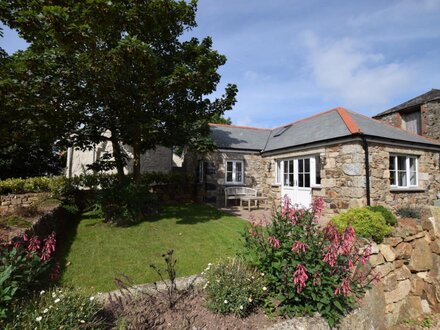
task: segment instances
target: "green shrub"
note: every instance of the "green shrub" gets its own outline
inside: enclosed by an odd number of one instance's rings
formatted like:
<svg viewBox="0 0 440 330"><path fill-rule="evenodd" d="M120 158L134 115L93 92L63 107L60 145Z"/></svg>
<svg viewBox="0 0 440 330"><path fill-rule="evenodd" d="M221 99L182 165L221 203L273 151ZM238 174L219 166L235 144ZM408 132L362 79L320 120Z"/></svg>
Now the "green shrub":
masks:
<svg viewBox="0 0 440 330"><path fill-rule="evenodd" d="M267 289L265 281L264 274L249 266L243 261L239 259L230 259L213 266L209 265L205 272L205 277L207 281L204 287L207 294L208 300L207 308L217 313L226 314L231 313L241 317L248 315L251 310L260 303L267 294Z"/></svg>
<svg viewBox="0 0 440 330"><path fill-rule="evenodd" d="M340 231L342 231L349 226L353 226L353 227L358 235L365 238L370 238L379 243L383 241L384 238L392 232L393 228L386 223L384 216L380 213L372 211L365 207L363 208L353 208L344 213L338 215L332 218L333 222Z"/></svg>
<svg viewBox="0 0 440 330"><path fill-rule="evenodd" d="M0 228L7 228L14 227L27 228L31 226L32 225L31 221L20 216L12 215L8 215L10 216L0 217Z"/></svg>
<svg viewBox="0 0 440 330"><path fill-rule="evenodd" d="M397 210L396 214L403 218L414 218L419 219L421 218L422 210L420 207L409 206L407 207L402 207L398 209Z"/></svg>
<svg viewBox="0 0 440 330"><path fill-rule="evenodd" d="M368 285L366 278L367 274L363 268L371 253L371 247L365 248L362 254L358 254L356 235L352 227L347 227L343 233L339 232L332 223L322 230L317 221L324 204L323 199L316 199L310 209L294 208L286 197L282 210L275 213L270 224L266 227L254 222L245 234L245 258L265 274L270 299L266 299L265 307L280 315L289 316L312 315L318 311L328 322L332 326L345 315L356 306L357 297L362 297Z"/></svg>
<svg viewBox="0 0 440 330"><path fill-rule="evenodd" d="M97 204L103 214L105 221L120 226L129 226L143 221L147 216L157 212L158 206L158 202L156 196L151 193L146 185L132 183L114 184L112 182L107 186L102 186L102 189L97 192Z"/></svg>
<svg viewBox="0 0 440 330"><path fill-rule="evenodd" d="M388 209L383 206L377 205L379 206L371 206L367 207L370 211L381 213L384 218L387 224L391 226L395 226L397 223L397 219L393 213Z"/></svg>
<svg viewBox="0 0 440 330"><path fill-rule="evenodd" d="M25 329L104 329L103 320L97 315L103 306L93 297L85 296L81 294L78 290L66 288L61 289L55 288L46 292L42 291L31 297L23 300L14 306L14 318L4 326L6 330Z"/></svg>

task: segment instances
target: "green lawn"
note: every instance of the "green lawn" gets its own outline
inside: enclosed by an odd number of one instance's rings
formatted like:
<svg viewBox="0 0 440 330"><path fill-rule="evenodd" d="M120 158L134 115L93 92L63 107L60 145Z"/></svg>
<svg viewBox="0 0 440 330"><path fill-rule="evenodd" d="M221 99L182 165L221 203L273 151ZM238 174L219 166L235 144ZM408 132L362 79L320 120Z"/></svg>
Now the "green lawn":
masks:
<svg viewBox="0 0 440 330"><path fill-rule="evenodd" d="M156 219L126 228L113 227L103 223L101 219L91 212L83 214L71 246L67 254L67 266L60 281L64 285L79 286L89 293L110 291L115 289L114 278L121 274L127 275L134 283L143 283L152 282L158 279L154 272L149 266L152 263L163 266L161 255L169 249L174 249L177 260L177 276L185 276L201 272L209 262L213 262L221 258L234 255L242 245L241 235L246 225L244 220L218 211L211 207L193 204L165 207L161 213Z"/></svg>

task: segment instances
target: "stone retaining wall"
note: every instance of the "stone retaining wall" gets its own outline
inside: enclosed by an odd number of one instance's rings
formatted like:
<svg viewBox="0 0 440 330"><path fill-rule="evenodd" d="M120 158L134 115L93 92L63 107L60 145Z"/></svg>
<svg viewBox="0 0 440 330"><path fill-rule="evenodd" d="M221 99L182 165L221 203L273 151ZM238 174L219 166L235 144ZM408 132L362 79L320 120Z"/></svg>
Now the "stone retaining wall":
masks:
<svg viewBox="0 0 440 330"><path fill-rule="evenodd" d="M37 201L43 197L47 196L47 193L27 193L25 194L16 194L0 195L0 214L5 213L11 211L16 208L21 206L24 207L29 207L33 203Z"/></svg>
<svg viewBox="0 0 440 330"><path fill-rule="evenodd" d="M374 273L380 273L381 279L381 285L375 288L376 303L385 305L384 320L385 326L391 326L406 320L415 320L433 312L440 312L440 218L435 221L434 217L428 217L419 222L414 219L399 219L398 226L390 237L386 238L382 245L373 244L373 253L369 263ZM376 314L376 318L384 317Z"/></svg>

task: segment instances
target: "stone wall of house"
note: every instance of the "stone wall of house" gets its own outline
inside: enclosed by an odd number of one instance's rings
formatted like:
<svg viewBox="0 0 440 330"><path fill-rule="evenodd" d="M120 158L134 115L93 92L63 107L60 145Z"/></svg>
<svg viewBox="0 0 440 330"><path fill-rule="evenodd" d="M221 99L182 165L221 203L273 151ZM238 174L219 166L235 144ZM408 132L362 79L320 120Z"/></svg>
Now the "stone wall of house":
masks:
<svg viewBox="0 0 440 330"><path fill-rule="evenodd" d="M218 206L224 207L224 187L236 186L225 182L225 172L226 160L242 160L244 163L244 183L239 185L250 187L256 189L261 193L265 179L265 170L267 166L266 160L256 153L234 152L215 152L205 156L204 161L206 162L205 169L205 182L198 185L198 197L204 201L214 203Z"/></svg>
<svg viewBox="0 0 440 330"><path fill-rule="evenodd" d="M383 298L385 303L384 316L385 326L390 326L408 320L416 320L433 312L440 313L440 219L429 217L417 223L416 219L399 219L397 227L391 236L385 239L382 245L373 244L372 249L373 254L370 259L369 264L372 269L372 274L380 273L380 292L375 294L379 303Z"/></svg>
<svg viewBox="0 0 440 330"><path fill-rule="evenodd" d="M0 214L5 213L12 211L16 208L21 207L29 207L33 203L37 201L48 194L44 193L27 193L25 194L16 194L0 195Z"/></svg>
<svg viewBox="0 0 440 330"><path fill-rule="evenodd" d="M436 198L436 194L440 191L440 166L439 153L415 149L377 144L369 144L370 164L370 177L371 197L372 205L383 205L395 210L401 207L407 206L426 205L431 205ZM389 179L389 155L394 154L413 155L418 157L418 167L419 187L416 189L403 190L391 189Z"/></svg>
<svg viewBox="0 0 440 330"><path fill-rule="evenodd" d="M440 102L431 102L421 106L422 116L422 135L427 137L433 139L440 141Z"/></svg>
<svg viewBox="0 0 440 330"><path fill-rule="evenodd" d="M366 191L364 157L364 153L361 143L353 142L302 151L286 153L279 156L264 157L273 163L272 168L274 169L276 160L280 159L311 155L319 155L321 164L320 173L322 178L320 187L312 187L312 197L323 197L325 202L324 217L329 218L335 214L352 207L357 207L366 205ZM266 176L265 186L262 191L271 197L272 201L280 200L281 196L281 187L273 184L275 183L275 170L274 170Z"/></svg>
<svg viewBox="0 0 440 330"><path fill-rule="evenodd" d="M394 113L388 114L383 116L379 118L376 118L379 120L390 125L400 128L402 128L402 119L400 113L396 112Z"/></svg>

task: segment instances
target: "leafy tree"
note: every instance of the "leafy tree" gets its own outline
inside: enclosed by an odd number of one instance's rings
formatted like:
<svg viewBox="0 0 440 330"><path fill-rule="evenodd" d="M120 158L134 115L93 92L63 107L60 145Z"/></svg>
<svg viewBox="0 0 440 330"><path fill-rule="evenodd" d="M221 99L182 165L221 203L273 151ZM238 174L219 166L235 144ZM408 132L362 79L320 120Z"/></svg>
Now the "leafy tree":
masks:
<svg viewBox="0 0 440 330"><path fill-rule="evenodd" d="M228 117L221 116L216 114L211 118L210 123L223 124L230 125L232 124L232 120Z"/></svg>
<svg viewBox="0 0 440 330"><path fill-rule="evenodd" d="M201 40L194 38L183 40L184 33L196 27L197 1L186 2L182 0L116 1L92 0L87 1L63 0L1 0L0 5L0 19L12 28L17 29L22 37L30 43L23 62L28 74L25 81L31 82L34 97L29 103L44 104L44 110L40 108L35 112L43 115L58 133L61 128L60 141L86 149L97 143L109 140L113 147L113 159L121 180L126 160L121 143L133 147L133 171L136 179L140 173L140 157L142 153L157 146L187 145L200 150L208 150L213 147L209 137L209 120L215 116L220 117L234 105L237 89L235 85L227 85L223 97L210 100L209 95L216 90L220 77L217 69L226 62L226 57L212 49L212 40L208 37ZM41 94L35 92L43 86L46 91Z"/></svg>

